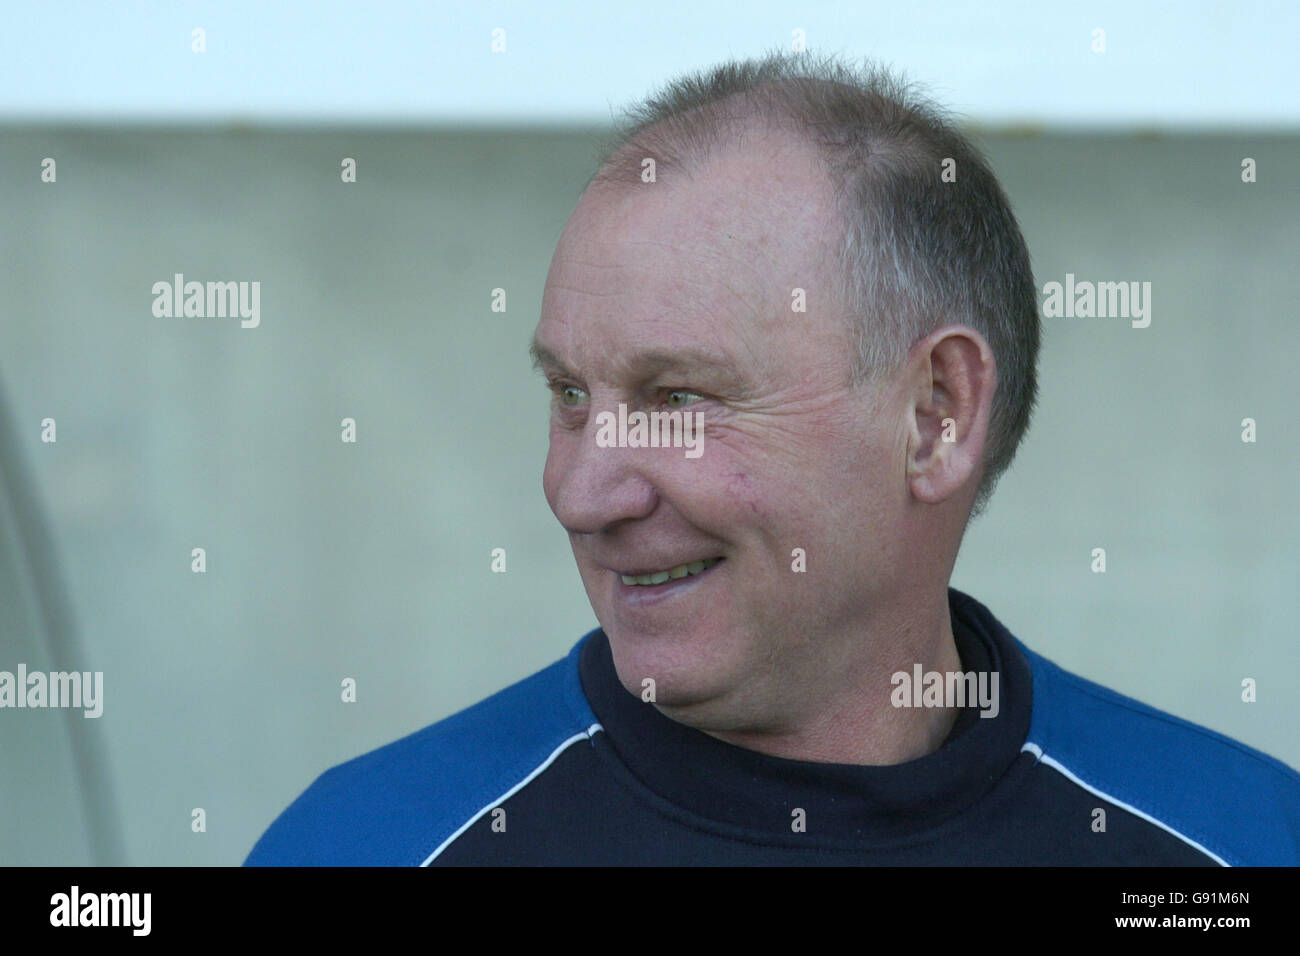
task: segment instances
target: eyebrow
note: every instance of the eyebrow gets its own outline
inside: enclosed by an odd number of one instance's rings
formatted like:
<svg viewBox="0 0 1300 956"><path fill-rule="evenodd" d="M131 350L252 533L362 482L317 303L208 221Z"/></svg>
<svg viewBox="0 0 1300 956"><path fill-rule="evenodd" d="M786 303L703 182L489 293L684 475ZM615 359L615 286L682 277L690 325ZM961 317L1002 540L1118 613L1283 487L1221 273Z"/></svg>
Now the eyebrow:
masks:
<svg viewBox="0 0 1300 956"><path fill-rule="evenodd" d="M534 336L528 349L533 369L552 368L560 370L567 370L563 362L549 349L541 345Z"/></svg>
<svg viewBox="0 0 1300 956"><path fill-rule="evenodd" d="M623 371L646 379L669 371L689 376L704 374L732 386L738 386L741 381L730 360L720 353L696 348L673 349L649 348L635 352L618 362ZM570 375L574 374L557 354L534 339L529 348L534 369L550 369Z"/></svg>

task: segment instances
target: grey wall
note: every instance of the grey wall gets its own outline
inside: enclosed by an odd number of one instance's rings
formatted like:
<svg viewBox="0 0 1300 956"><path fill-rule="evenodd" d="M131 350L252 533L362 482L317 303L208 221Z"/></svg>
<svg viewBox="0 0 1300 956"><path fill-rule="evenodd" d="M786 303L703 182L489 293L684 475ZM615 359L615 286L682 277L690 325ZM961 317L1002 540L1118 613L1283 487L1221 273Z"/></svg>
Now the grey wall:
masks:
<svg viewBox="0 0 1300 956"><path fill-rule="evenodd" d="M553 244L590 170L595 134L590 131L0 130L0 253L0 381L9 402L0 515L0 665L104 671L106 703L99 720L53 711L0 711L0 863L236 864L275 815L323 769L441 718L556 659L594 622L564 537L540 493L548 409L525 356ZM988 604L1028 645L1082 674L1300 765L1300 657L1292 612L1300 575L1294 478L1300 459L1294 418L1299 194L1290 180L1296 137L1127 138L993 135L986 142L1032 246L1038 283L1065 278L1151 281L1152 325L1137 330L1121 319L1047 319L1036 423L988 513L970 528L953 582ZM243 330L236 319L154 318L151 285L178 272L194 279L261 281L261 327ZM1241 157L1258 160L1260 182L1240 183ZM339 161L357 158L358 183L340 183ZM1259 443L1240 442L1242 418L1259 420ZM508 573L489 572L491 548L507 549ZM340 442L341 418L357 419L358 443ZM1092 548L1107 548L1108 573L1090 572ZM42 158L56 158L57 183L39 182ZM1258 680L1258 702L1240 702L1242 678ZM57 444L39 441L43 418L57 419ZM190 572L193 547L207 549L207 573ZM342 678L356 678L358 702L340 701ZM492 288L507 289L507 312L490 311ZM206 810L207 832L191 832L192 809Z"/></svg>

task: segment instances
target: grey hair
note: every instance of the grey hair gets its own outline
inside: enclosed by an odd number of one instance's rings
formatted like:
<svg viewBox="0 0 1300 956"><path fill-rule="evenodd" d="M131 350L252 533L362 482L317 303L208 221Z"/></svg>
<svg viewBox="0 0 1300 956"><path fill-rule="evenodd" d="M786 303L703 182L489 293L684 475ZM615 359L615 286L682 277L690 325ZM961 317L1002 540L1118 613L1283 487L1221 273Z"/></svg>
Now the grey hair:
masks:
<svg viewBox="0 0 1300 956"><path fill-rule="evenodd" d="M981 515L1028 428L1037 397L1036 367L1040 336L1037 296L1028 250L1009 202L980 151L957 128L947 112L918 93L914 85L870 62L859 68L805 53L772 53L760 58L727 62L712 69L679 77L649 98L627 110L606 147L591 183L614 184L639 182L643 157L655 157L657 171L699 169L716 150L737 144L757 124L790 131L816 145L840 202L844 222L839 262L841 300L857 318L854 381L870 383L898 369L914 343L950 322L971 326L987 339L997 364L997 380L981 478L970 516ZM956 173L955 181L940 179L946 166Z"/></svg>

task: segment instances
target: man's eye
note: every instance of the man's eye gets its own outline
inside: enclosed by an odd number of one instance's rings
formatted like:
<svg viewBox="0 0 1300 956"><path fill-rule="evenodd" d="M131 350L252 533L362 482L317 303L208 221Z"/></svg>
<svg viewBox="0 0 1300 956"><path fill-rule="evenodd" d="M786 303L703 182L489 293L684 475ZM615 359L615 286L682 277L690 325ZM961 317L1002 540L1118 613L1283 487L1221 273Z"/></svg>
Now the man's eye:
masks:
<svg viewBox="0 0 1300 956"><path fill-rule="evenodd" d="M561 403L567 406L574 406L580 404L586 393L581 389L575 386L569 385L557 386L557 393Z"/></svg>
<svg viewBox="0 0 1300 956"><path fill-rule="evenodd" d="M690 399L698 399L702 397L696 393L681 389L668 391L666 398L666 404L673 408L681 408L691 403Z"/></svg>

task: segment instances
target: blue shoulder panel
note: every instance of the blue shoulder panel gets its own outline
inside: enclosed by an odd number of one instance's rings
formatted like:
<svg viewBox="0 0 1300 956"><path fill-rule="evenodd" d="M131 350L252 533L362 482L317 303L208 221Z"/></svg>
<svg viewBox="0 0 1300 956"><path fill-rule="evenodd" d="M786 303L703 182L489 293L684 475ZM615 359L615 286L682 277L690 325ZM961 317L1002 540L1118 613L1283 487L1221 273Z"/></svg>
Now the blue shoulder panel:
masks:
<svg viewBox="0 0 1300 956"><path fill-rule="evenodd" d="M1279 761L1220 734L1165 713L1072 674L1016 642L1029 660L1033 675L1032 720L1025 748L1038 752L1039 759L1061 771L1077 783L1135 812L1227 865L1288 866L1300 865L1300 775Z"/></svg>
<svg viewBox="0 0 1300 956"><path fill-rule="evenodd" d="M278 817L249 853L245 866L420 866L474 820L527 780L577 736L585 737L597 721L581 689L577 658L589 633L560 661L465 710L399 740L326 771Z"/></svg>

